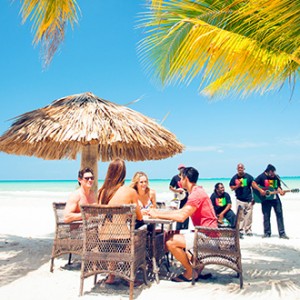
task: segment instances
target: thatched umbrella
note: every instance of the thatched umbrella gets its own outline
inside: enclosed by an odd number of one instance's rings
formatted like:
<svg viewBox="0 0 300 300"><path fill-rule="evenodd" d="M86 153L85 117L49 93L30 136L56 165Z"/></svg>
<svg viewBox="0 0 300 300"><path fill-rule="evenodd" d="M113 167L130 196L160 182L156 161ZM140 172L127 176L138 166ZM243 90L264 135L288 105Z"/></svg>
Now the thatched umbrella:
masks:
<svg viewBox="0 0 300 300"><path fill-rule="evenodd" d="M102 99L90 93L85 93L69 96L53 101L51 105L18 116L10 128L0 138L0 150L9 154L36 156L47 160L76 159L77 154L81 153L81 167L92 167L96 178L98 177L97 164L98 159L105 162L118 157L128 161L138 161L163 159L182 152L185 147L177 141L176 136L151 119L129 108ZM97 190L97 180L93 188Z"/></svg>

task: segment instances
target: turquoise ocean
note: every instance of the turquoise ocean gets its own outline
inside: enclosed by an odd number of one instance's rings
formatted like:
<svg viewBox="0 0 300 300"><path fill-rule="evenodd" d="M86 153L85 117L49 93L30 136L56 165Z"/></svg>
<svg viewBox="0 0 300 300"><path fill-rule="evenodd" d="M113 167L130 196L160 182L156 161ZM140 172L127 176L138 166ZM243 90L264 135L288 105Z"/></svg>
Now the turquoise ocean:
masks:
<svg viewBox="0 0 300 300"><path fill-rule="evenodd" d="M39 197L41 201L45 198L51 198L56 201L66 201L69 194L77 188L78 188L78 184L76 180L18 180L16 181L0 181L0 200L7 200L14 197L21 198ZM149 179L149 186L157 192L157 201L167 201L172 199L173 195L169 190L170 179ZM219 182L223 183L227 192L232 194L229 187L230 178L200 178L197 185L201 185L209 195L213 192L215 184ZM300 175L295 177L281 177L282 181L288 186L288 189L300 188ZM98 184L99 188L102 185L103 181L99 179ZM128 185L131 180L126 180L125 184ZM284 185L283 189L287 189Z"/></svg>
<svg viewBox="0 0 300 300"><path fill-rule="evenodd" d="M0 234L22 236L31 236L48 237L53 235L54 216L52 206L52 202L66 202L72 192L78 188L78 183L74 180L19 180L15 181L0 181L0 218L1 222L0 229ZM286 217L285 221L289 236L299 237L298 227L292 223L298 218L299 210L300 193L287 193L282 199L283 204ZM175 204L170 200L174 199L174 194L169 189L170 179L150 179L149 186L156 191L157 197L157 202L164 202L167 206ZM200 178L197 184L202 186L210 197L214 189L214 185L219 182L223 183L226 191L230 194L234 211L236 207L235 194L229 189L229 178ZM262 231L262 217L260 205L255 205L254 210L254 215L253 232L260 234ZM290 189L300 188L300 176L298 177L282 177L282 179ZM276 227L274 216L271 221L275 229ZM98 188L102 185L103 181L99 179ZM18 222L12 217L12 215L17 216ZM124 184L129 185L130 181L129 179ZM193 225L190 221L190 229Z"/></svg>

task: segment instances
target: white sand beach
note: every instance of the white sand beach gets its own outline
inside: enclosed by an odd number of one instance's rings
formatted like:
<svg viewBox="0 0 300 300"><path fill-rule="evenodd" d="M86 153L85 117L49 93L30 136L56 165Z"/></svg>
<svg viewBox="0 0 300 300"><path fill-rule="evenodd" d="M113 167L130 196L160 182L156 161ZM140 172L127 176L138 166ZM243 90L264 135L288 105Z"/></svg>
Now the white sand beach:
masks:
<svg viewBox="0 0 300 300"><path fill-rule="evenodd" d="M53 199L40 199L40 195L24 198L20 195L8 200L0 199L0 263L0 299L7 300L27 299L34 300L63 299L67 300L80 299L128 299L128 290L126 286L116 289L102 286L93 289L93 277L86 279L84 288L85 296L79 297L80 268L65 269L67 257L56 259L54 273L49 272L54 228L54 218L51 204ZM148 287L142 285L134 290L135 299L161 299L165 297L172 299L265 299L300 299L300 236L298 222L300 207L299 195L288 194L282 198L286 231L290 239L284 240L278 238L277 227L274 213L272 213L272 237L268 239L262 239L262 216L260 204L255 204L253 230L254 236L241 240L242 259L244 279L244 289L239 289L239 281L232 270L225 268L213 266L208 266L205 271L209 271L214 275L211 279L199 282L193 286L189 283L176 283L162 279L159 284L152 281Z"/></svg>

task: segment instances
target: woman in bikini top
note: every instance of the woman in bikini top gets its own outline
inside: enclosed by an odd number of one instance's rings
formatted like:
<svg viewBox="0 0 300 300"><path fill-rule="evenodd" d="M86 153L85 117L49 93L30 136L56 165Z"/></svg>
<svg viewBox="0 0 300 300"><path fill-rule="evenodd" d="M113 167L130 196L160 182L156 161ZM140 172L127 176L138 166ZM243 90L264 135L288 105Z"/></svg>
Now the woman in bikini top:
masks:
<svg viewBox="0 0 300 300"><path fill-rule="evenodd" d="M136 172L133 177L130 186L131 187L137 191L138 197L138 202L143 214L143 210L151 208L156 208L156 194L155 190L150 189L149 186L148 176L143 172Z"/></svg>

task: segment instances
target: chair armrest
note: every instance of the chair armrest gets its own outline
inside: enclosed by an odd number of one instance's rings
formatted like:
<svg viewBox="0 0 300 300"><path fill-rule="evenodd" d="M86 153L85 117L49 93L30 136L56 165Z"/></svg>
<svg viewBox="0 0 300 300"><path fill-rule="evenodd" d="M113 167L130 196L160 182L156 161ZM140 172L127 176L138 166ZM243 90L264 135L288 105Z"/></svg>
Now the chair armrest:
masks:
<svg viewBox="0 0 300 300"><path fill-rule="evenodd" d="M84 223L81 221L74 221L70 222L66 223L68 222L59 222L56 224L61 225L73 225L71 224L75 225L73 224L77 225L81 225Z"/></svg>

